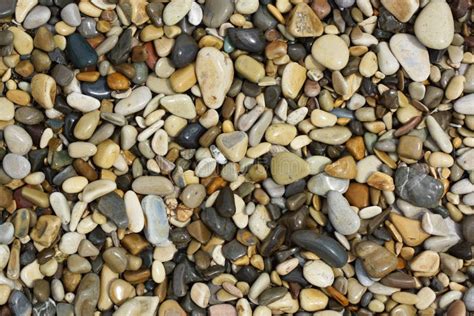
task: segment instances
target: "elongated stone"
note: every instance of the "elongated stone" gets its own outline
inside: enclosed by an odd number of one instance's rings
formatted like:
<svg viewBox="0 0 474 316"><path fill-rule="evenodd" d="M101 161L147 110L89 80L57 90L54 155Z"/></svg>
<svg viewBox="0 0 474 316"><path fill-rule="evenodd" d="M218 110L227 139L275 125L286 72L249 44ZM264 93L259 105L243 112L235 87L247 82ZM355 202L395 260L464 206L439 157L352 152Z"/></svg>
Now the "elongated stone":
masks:
<svg viewBox="0 0 474 316"><path fill-rule="evenodd" d="M167 216L166 210L166 206L161 198L155 195L148 195L141 201L142 208L146 218L146 222L144 231L146 237L148 241L156 246L160 245L164 245L169 242L168 238L170 229Z"/></svg>
<svg viewBox="0 0 474 316"><path fill-rule="evenodd" d="M332 267L342 267L347 263L348 257L346 250L342 246L341 244L334 239L330 237L316 234L314 231L306 230L300 230L294 232L291 237L292 242L293 242L298 246L313 252Z"/></svg>
<svg viewBox="0 0 474 316"><path fill-rule="evenodd" d="M84 68L96 65L98 60L98 57L96 52L85 39L85 38L80 35L76 33L74 33L67 37L67 41L66 52L69 58L76 68Z"/></svg>
<svg viewBox="0 0 474 316"><path fill-rule="evenodd" d="M359 216L355 213L347 201L341 193L337 191L330 191L327 195L327 206L329 217L330 222L338 232L344 235L350 235L356 233L360 227L360 220Z"/></svg>

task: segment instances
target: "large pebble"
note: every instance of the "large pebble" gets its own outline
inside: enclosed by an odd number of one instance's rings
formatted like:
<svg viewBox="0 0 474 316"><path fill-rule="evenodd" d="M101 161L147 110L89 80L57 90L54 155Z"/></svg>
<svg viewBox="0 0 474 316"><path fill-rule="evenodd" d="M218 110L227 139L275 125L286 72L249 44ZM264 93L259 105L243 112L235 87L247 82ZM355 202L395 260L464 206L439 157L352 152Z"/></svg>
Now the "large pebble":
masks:
<svg viewBox="0 0 474 316"><path fill-rule="evenodd" d="M27 133L25 129L24 129L18 125L8 125L4 130L4 139L10 152L19 155L24 155L28 153L32 147L33 143L31 136Z"/></svg>
<svg viewBox="0 0 474 316"><path fill-rule="evenodd" d="M437 206L442 195L443 195L444 189L443 184L438 180L426 174L424 174L414 168L405 167L401 167L396 170L394 180L395 178L396 192L401 198L415 205L415 206L431 208Z"/></svg>
<svg viewBox="0 0 474 316"><path fill-rule="evenodd" d="M356 233L360 227L360 218L354 211L351 207L348 202L345 198L340 192L334 191L329 191L327 195L327 206L329 218L332 224L336 231L344 235L350 235Z"/></svg>
<svg viewBox="0 0 474 316"><path fill-rule="evenodd" d="M318 38L313 44L312 49L312 56L321 64L325 67L331 70L340 70L346 66L348 62L349 58L349 50L345 42L339 36L335 35L324 35Z"/></svg>
<svg viewBox="0 0 474 316"><path fill-rule="evenodd" d="M3 158L2 165L3 169L7 175L14 179L21 179L25 177L30 173L31 169L31 165L29 161L24 157L13 153L9 153Z"/></svg>
<svg viewBox="0 0 474 316"><path fill-rule="evenodd" d="M200 50L197 56L196 63L196 75L203 97L203 101L209 108L216 109L222 106L226 95L230 88L233 81L234 71L232 60L226 55L217 49L212 47L205 47Z"/></svg>
<svg viewBox="0 0 474 316"><path fill-rule="evenodd" d="M454 34L454 22L450 7L445 0L431 0L422 10L417 17L414 26L414 31L416 36L421 43L427 47L430 48L439 50L447 48L452 42Z"/></svg>
<svg viewBox="0 0 474 316"><path fill-rule="evenodd" d="M126 98L119 101L115 106L114 111L125 116L138 112L144 109L147 104L151 100L152 96L150 89L146 86L142 86L137 88Z"/></svg>
<svg viewBox="0 0 474 316"><path fill-rule="evenodd" d="M143 198L141 205L146 218L145 233L147 240L155 246L167 244L169 242L168 238L170 229L167 216L166 206L161 198L155 195L148 195Z"/></svg>
<svg viewBox="0 0 474 316"><path fill-rule="evenodd" d="M399 33L391 37L390 42L390 48L396 58L408 75L413 81L418 81L420 82L426 80L430 74L430 64L429 55L427 49L419 42L415 36L408 34Z"/></svg>

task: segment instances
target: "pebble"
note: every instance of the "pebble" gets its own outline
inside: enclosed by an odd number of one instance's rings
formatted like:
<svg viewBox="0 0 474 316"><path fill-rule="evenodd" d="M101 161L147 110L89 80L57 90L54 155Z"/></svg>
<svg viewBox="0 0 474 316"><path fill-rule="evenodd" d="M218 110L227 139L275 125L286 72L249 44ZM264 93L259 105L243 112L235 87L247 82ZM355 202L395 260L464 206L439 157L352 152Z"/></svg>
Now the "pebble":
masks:
<svg viewBox="0 0 474 316"><path fill-rule="evenodd" d="M220 26L229 19L234 9L234 2L230 0L209 0L211 1L206 1L203 12L203 22L207 27L216 28Z"/></svg>
<svg viewBox="0 0 474 316"><path fill-rule="evenodd" d="M338 232L343 235L350 235L356 233L360 227L360 219L350 206L348 202L340 192L336 191L329 191L327 194L327 208L330 222L336 230Z"/></svg>
<svg viewBox="0 0 474 316"><path fill-rule="evenodd" d="M441 182L428 175L422 173L413 168L406 167L402 167L396 170L394 179L397 194L399 194L401 198L411 203L416 206L429 208L436 207L443 193L443 186Z"/></svg>
<svg viewBox="0 0 474 316"><path fill-rule="evenodd" d="M347 64L349 60L349 51L345 42L339 37L335 35L323 35L316 40L313 44L311 52L316 61L325 67L334 70L340 70L344 68Z"/></svg>
<svg viewBox="0 0 474 316"><path fill-rule="evenodd" d="M389 0L382 0L381 3L388 11L396 17L399 21L404 23L408 22L413 15L418 9L420 5L418 1L414 0L402 0L401 2L395 3Z"/></svg>
<svg viewBox="0 0 474 316"><path fill-rule="evenodd" d="M428 3L421 11L417 17L414 26L414 31L416 36L421 43L427 47L438 50L447 48L451 44L454 34L454 23L452 14L448 4L443 0L436 0Z"/></svg>
<svg viewBox="0 0 474 316"><path fill-rule="evenodd" d="M288 31L292 36L297 37L316 37L320 36L323 32L323 25L320 20L316 13L312 10L310 6L303 2L304 3L298 3L292 10L288 19L287 26Z"/></svg>
<svg viewBox="0 0 474 316"><path fill-rule="evenodd" d="M332 268L321 260L314 260L306 263L303 268L303 274L306 280L313 285L318 287L323 288L327 287L333 284L334 280L334 274Z"/></svg>
<svg viewBox="0 0 474 316"><path fill-rule="evenodd" d="M174 0L167 5L165 7L163 11L163 22L167 25L173 25L177 24L181 20L182 20L191 9L192 4L193 0L186 0L182 1Z"/></svg>
<svg viewBox="0 0 474 316"><path fill-rule="evenodd" d="M13 153L9 153L4 156L2 163L2 167L6 174L10 177L14 179L21 179L25 177L30 173L31 169L31 165L29 161L24 157Z"/></svg>
<svg viewBox="0 0 474 316"><path fill-rule="evenodd" d="M9 307L14 315L31 315L32 311L32 305L26 296L22 292L17 290L13 290L8 301Z"/></svg>
<svg viewBox="0 0 474 316"><path fill-rule="evenodd" d="M345 193L349 187L349 180L345 179L341 179L329 176L327 173L322 172L314 176L308 180L307 186L309 191L315 194L322 196L326 196L329 191L336 191L341 193Z"/></svg>
<svg viewBox="0 0 474 316"><path fill-rule="evenodd" d="M80 68L85 68L89 66L93 66L97 64L98 57L96 52L85 39L85 38L80 35L76 33L74 33L67 37L66 53L75 67Z"/></svg>
<svg viewBox="0 0 474 316"><path fill-rule="evenodd" d="M239 131L235 131L237 132L233 132L221 134L216 138L216 144L218 148L227 159L233 162L238 162L244 157L247 150L248 144L248 137L246 133Z"/></svg>
<svg viewBox="0 0 474 316"><path fill-rule="evenodd" d="M355 250L357 255L362 259L363 267L370 277L375 278L381 278L389 274L394 271L397 267L397 260L395 255L394 255L385 248L371 241L362 241L356 245Z"/></svg>
<svg viewBox="0 0 474 316"><path fill-rule="evenodd" d="M198 53L198 48L197 44L193 38L187 34L180 34L176 39L170 55L171 60L176 68L181 68L188 65L195 60ZM174 0L178 3L179 1Z"/></svg>
<svg viewBox="0 0 474 316"><path fill-rule="evenodd" d="M309 166L307 162L294 154L290 153L282 152L274 156L271 161L271 173L274 180L277 184L285 185L292 183L305 177L309 174Z"/></svg>
<svg viewBox="0 0 474 316"><path fill-rule="evenodd" d="M34 29L44 24L48 21L51 16L51 12L49 8L45 6L39 5L35 7L28 13L28 14L23 22L23 27L26 29Z"/></svg>
<svg viewBox="0 0 474 316"><path fill-rule="evenodd" d="M31 136L21 127L17 125L10 125L5 128L3 132L4 134L4 139L8 148L11 153L19 155L25 155L32 149L33 143Z"/></svg>
<svg viewBox="0 0 474 316"><path fill-rule="evenodd" d="M67 5L61 10L61 16L62 20L71 26L76 27L78 27L81 23L81 17L80 13L79 8L75 3L71 3Z"/></svg>
<svg viewBox="0 0 474 316"><path fill-rule="evenodd" d="M309 135L311 139L330 145L339 145L345 143L351 136L351 131L347 127L339 126L328 127L319 129L315 129L311 131Z"/></svg>
<svg viewBox="0 0 474 316"><path fill-rule="evenodd" d="M170 230L166 212L166 207L162 199L155 195L148 195L142 200L141 205L146 218L145 233L147 240L151 243L157 246L160 245L164 245L168 243L169 230Z"/></svg>
<svg viewBox="0 0 474 316"><path fill-rule="evenodd" d="M265 49L266 45L265 38L263 32L257 28L243 29L235 28L231 28L227 30L227 35L233 46L238 49L252 53L257 53L261 52ZM236 3L239 4L246 1L240 1Z"/></svg>
<svg viewBox="0 0 474 316"><path fill-rule="evenodd" d="M454 110L459 113L467 115L474 115L474 110L472 106L472 102L474 102L474 93L472 93L464 96L458 99L454 102Z"/></svg>
<svg viewBox="0 0 474 316"><path fill-rule="evenodd" d="M215 48L211 47L207 47L200 50L197 56L196 63L196 76L203 96L203 100L208 107L212 109L216 109L222 106L225 97L231 86L233 79L233 64L229 57L225 55Z"/></svg>
<svg viewBox="0 0 474 316"><path fill-rule="evenodd" d="M427 79L430 74L430 68L429 55L427 49L419 42L415 36L407 34L396 34L390 38L390 49L397 60L412 80L421 82Z"/></svg>
<svg viewBox="0 0 474 316"><path fill-rule="evenodd" d="M282 76L282 92L285 97L292 99L296 98L302 87L306 79L306 69L293 61L285 66Z"/></svg>

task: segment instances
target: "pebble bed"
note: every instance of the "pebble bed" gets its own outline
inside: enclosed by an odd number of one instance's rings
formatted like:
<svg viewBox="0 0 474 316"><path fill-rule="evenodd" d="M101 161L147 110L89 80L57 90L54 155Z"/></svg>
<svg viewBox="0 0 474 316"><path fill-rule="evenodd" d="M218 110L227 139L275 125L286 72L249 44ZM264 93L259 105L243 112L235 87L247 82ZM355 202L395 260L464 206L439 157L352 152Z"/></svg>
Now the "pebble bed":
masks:
<svg viewBox="0 0 474 316"><path fill-rule="evenodd" d="M0 0L0 316L86 316L97 315L132 316L269 316L273 315L358 316L463 316L474 314L474 13L471 0Z"/></svg>

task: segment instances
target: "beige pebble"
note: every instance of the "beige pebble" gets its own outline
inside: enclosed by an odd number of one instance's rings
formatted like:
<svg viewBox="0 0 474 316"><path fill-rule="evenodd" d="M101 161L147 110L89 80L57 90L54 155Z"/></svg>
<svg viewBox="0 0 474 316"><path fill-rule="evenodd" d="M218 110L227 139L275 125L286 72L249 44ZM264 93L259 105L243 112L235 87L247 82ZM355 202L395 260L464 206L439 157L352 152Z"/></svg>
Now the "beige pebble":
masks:
<svg viewBox="0 0 474 316"><path fill-rule="evenodd" d="M62 187L63 191L67 193L78 193L82 191L88 183L88 179L82 176L76 176L67 179L63 182Z"/></svg>

